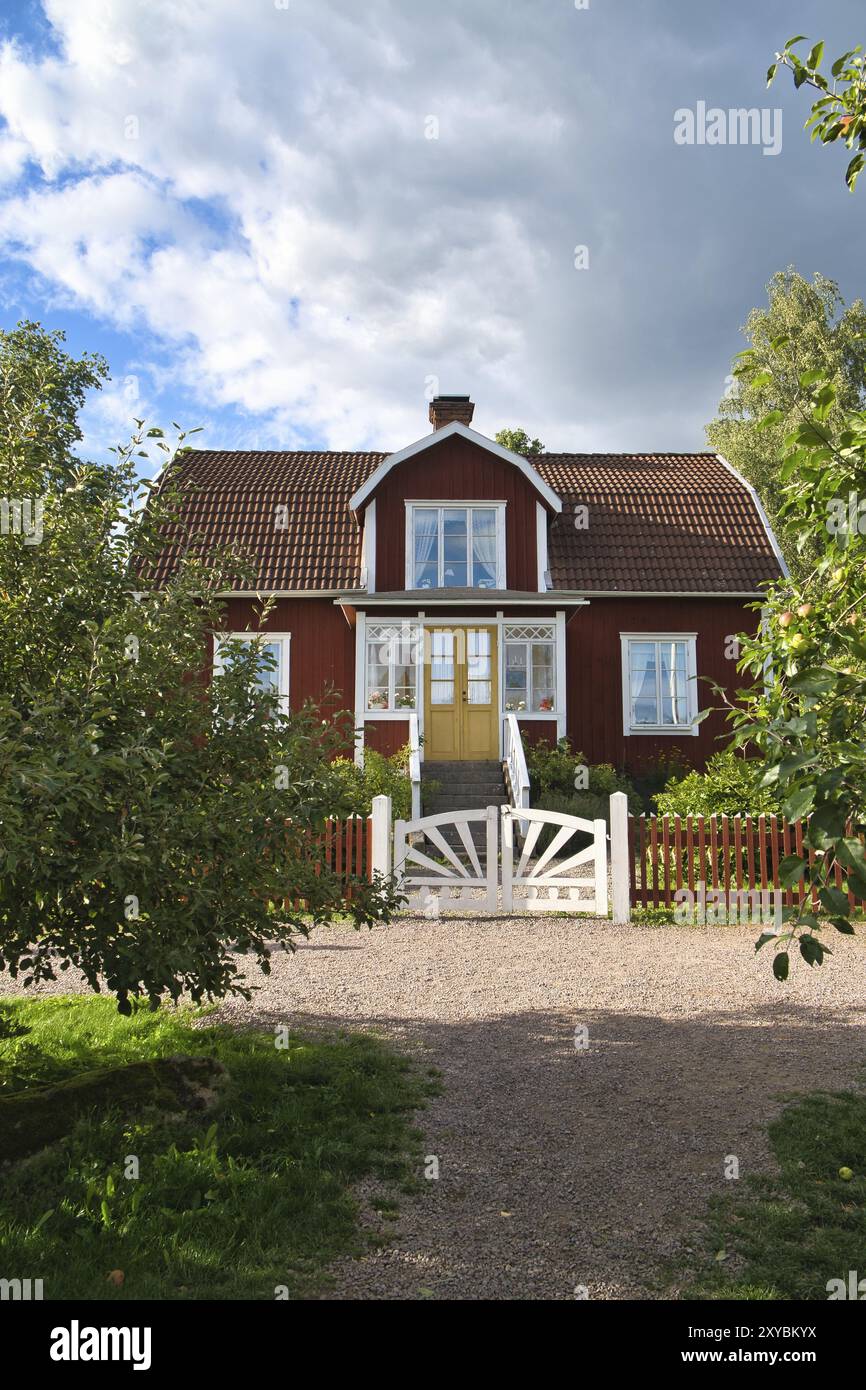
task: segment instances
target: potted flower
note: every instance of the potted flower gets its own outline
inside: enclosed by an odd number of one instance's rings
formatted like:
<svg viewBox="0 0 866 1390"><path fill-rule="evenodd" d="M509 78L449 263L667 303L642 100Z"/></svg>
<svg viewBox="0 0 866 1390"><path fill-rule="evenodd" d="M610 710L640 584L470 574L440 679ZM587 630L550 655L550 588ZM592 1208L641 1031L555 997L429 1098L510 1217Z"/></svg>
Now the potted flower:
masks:
<svg viewBox="0 0 866 1390"><path fill-rule="evenodd" d="M551 711L553 708L553 698L550 696L544 696L539 703L539 709L542 711Z"/></svg>
<svg viewBox="0 0 866 1390"><path fill-rule="evenodd" d="M373 691L368 698L368 709L382 709L387 708L388 698L386 693L378 691Z"/></svg>

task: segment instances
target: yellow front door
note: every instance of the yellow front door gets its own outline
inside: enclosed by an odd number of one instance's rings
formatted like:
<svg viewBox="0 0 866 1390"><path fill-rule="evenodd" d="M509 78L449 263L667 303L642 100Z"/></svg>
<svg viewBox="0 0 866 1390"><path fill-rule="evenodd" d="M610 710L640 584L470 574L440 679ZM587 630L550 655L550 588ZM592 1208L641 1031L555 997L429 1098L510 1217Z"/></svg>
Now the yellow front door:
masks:
<svg viewBox="0 0 866 1390"><path fill-rule="evenodd" d="M498 732L497 629L493 627L439 627L425 629L425 756L431 760L484 761L498 758Z"/></svg>

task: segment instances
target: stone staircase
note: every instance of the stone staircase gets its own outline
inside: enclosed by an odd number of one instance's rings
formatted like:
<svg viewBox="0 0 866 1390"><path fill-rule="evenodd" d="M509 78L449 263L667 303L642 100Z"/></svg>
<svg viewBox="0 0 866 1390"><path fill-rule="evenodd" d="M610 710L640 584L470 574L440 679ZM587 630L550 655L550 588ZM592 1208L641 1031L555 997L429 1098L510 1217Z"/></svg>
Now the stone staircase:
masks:
<svg viewBox="0 0 866 1390"><path fill-rule="evenodd" d="M421 765L422 789L422 812L424 816L454 811L479 809L492 805L500 806L509 804L502 766L498 761L468 762L425 760ZM455 826L447 826L440 831L449 845L460 850L462 858L466 854L459 833ZM469 829L477 849L484 849L486 842L486 827L483 821L472 822Z"/></svg>

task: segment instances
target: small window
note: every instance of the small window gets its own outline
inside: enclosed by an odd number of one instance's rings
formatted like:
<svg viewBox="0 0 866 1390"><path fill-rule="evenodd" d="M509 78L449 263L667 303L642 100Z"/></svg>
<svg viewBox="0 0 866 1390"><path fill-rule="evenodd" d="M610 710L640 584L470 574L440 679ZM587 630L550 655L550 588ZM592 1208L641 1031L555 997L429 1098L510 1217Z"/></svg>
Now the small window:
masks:
<svg viewBox="0 0 866 1390"><path fill-rule="evenodd" d="M290 634L263 634L259 649L260 660L256 672L256 682L260 690L278 695L283 713L289 712L289 668ZM248 633L232 634L221 639L216 637L214 645L214 669L218 672L224 669L231 660L231 653L226 644L227 640L248 644L256 640L255 635Z"/></svg>
<svg viewBox="0 0 866 1390"><path fill-rule="evenodd" d="M504 588L504 543L503 520L504 504L471 506L423 505L411 504L408 509L407 541L408 545L406 586L411 589L465 588L477 589Z"/></svg>
<svg viewBox="0 0 866 1390"><path fill-rule="evenodd" d="M417 693L417 662L418 626L407 623L390 624L368 624L366 635L366 709L370 712L412 711L416 709Z"/></svg>
<svg viewBox="0 0 866 1390"><path fill-rule="evenodd" d="M695 722L697 712L695 634L622 634L624 733L629 735L642 733L696 735L699 730Z"/></svg>
<svg viewBox="0 0 866 1390"><path fill-rule="evenodd" d="M552 625L505 627L504 635L505 659L504 712L527 713L553 712L556 708L556 664L555 631Z"/></svg>

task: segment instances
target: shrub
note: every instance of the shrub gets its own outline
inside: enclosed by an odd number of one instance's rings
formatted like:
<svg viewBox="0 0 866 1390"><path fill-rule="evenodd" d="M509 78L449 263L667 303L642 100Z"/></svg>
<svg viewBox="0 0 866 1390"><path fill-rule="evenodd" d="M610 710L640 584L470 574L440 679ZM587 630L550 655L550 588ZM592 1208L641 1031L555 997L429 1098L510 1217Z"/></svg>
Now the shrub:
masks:
<svg viewBox="0 0 866 1390"><path fill-rule="evenodd" d="M658 798L672 781L686 777L692 770L679 749L675 748L661 754L652 762L633 774L632 779L636 792L642 803L642 809L649 813L656 811Z"/></svg>
<svg viewBox="0 0 866 1390"><path fill-rule="evenodd" d="M532 804L547 809L563 810L592 819L600 816L609 817L609 796L616 791L624 791L629 796L630 810L640 812L640 803L630 779L608 763L589 766L582 752L572 752L569 740L563 737L555 746L540 743L528 749L527 762L530 774ZM584 768L588 771L587 788L577 789L575 785L578 768ZM552 797L569 805L547 805L547 799ZM592 811L572 808L575 806L599 806L603 808Z"/></svg>
<svg viewBox="0 0 866 1390"><path fill-rule="evenodd" d="M408 774L409 748L408 744L389 757L373 749L365 749L364 768L359 768L353 761L343 758L335 760L333 767L338 779L337 802L334 813L338 816L371 814L373 796L386 795L391 797L394 816L403 819L411 819L411 785Z"/></svg>
<svg viewBox="0 0 866 1390"><path fill-rule="evenodd" d="M762 761L743 757L731 748L715 754L709 761L705 772L692 771L682 778L674 778L657 798L658 814L701 815L774 814L780 812L780 804L771 789L760 786L765 767Z"/></svg>

